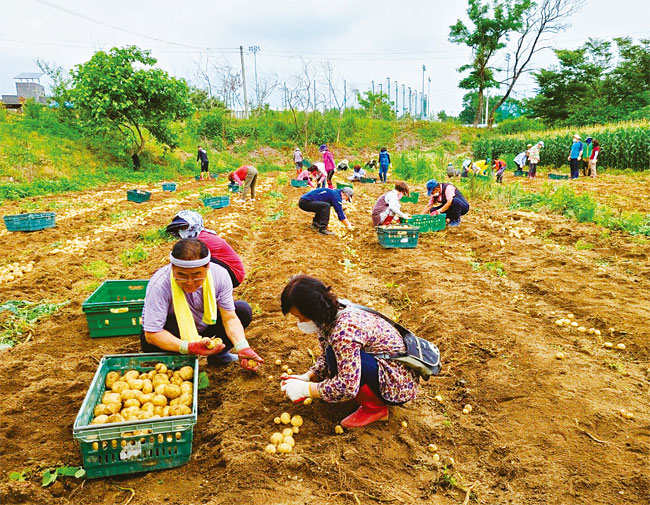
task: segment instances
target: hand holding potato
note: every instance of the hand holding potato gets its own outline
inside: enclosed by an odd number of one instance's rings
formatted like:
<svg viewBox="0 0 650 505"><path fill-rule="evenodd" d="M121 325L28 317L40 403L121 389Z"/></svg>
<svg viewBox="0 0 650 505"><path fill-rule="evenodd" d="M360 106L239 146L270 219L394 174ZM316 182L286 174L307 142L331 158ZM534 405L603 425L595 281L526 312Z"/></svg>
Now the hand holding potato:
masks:
<svg viewBox="0 0 650 505"><path fill-rule="evenodd" d="M237 353L240 361L240 366L245 369L251 371L258 371L260 364L265 361L251 348L247 347L242 349ZM255 363L255 365L252 364Z"/></svg>
<svg viewBox="0 0 650 505"><path fill-rule="evenodd" d="M190 342L188 345L188 354L195 355L208 356L220 353L227 347L223 343L219 345L214 343L210 338L205 337L201 340L197 342Z"/></svg>

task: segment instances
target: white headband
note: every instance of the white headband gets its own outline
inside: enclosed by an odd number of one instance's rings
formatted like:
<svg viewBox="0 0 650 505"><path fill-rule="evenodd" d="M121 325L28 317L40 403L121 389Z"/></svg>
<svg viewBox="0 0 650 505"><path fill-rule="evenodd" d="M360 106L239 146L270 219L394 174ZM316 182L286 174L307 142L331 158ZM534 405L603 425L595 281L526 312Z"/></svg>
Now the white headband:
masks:
<svg viewBox="0 0 650 505"><path fill-rule="evenodd" d="M175 265L182 268L195 268L204 266L210 263L211 256L209 252L206 257L200 259L194 260L183 260L176 258L170 252L170 260L171 264Z"/></svg>

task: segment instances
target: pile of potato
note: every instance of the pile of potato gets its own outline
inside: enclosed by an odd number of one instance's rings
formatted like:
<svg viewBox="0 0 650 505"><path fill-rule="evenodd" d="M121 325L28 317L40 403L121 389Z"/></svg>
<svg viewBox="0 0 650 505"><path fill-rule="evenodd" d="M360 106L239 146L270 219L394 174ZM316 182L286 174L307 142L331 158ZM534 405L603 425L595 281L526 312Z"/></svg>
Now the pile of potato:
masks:
<svg viewBox="0 0 650 505"><path fill-rule="evenodd" d="M152 371L142 373L137 370L128 370L122 375L117 371L112 371L107 374L105 382L106 388L100 403L94 407L94 418L91 424L101 424L153 419L171 416L192 414L193 385L191 381L194 373L193 366L184 366L177 370L168 369L164 363L157 363Z"/></svg>
<svg viewBox="0 0 650 505"><path fill-rule="evenodd" d="M0 282L8 282L12 281L21 277L26 273L28 273L32 271L34 267L34 261L30 261L24 264L16 263L9 264L0 268Z"/></svg>

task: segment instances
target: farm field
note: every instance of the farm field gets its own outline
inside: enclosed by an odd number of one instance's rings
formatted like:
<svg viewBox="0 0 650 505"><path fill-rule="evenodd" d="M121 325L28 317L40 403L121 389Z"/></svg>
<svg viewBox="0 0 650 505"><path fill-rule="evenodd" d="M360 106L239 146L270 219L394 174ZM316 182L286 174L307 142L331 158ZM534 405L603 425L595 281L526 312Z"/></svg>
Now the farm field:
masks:
<svg viewBox="0 0 650 505"><path fill-rule="evenodd" d="M1 267L18 263L23 275L0 283L2 300L70 302L35 328L28 341L0 353L0 504L229 504L269 505L389 503L394 504L625 504L650 502L650 240L551 215L499 209L491 201L473 202L460 228L422 235L416 249L382 249L371 226L370 211L383 186L358 184L348 214L356 230L345 235L334 216L330 226L340 235L320 236L310 228L311 216L296 207L302 188L293 188L273 174L260 174L255 204L236 204L204 214L205 226L222 232L247 265L247 278L234 294L254 306L254 319L247 331L248 340L266 362L259 374L247 373L234 364L216 368L200 362L210 379L209 388L199 391L199 415L190 463L175 469L84 481L64 477L48 488L41 487L40 471L59 465L81 465L79 449L72 436L72 425L102 355L140 352L137 336L90 339L81 304L103 279L146 279L167 262L172 242L143 241L138 235L164 227L181 208L199 208L199 193L224 194L225 183L183 181L176 193L163 193L157 185L148 203L127 202L125 186L3 203L3 215L56 209L58 227L32 233L0 233ZM443 356L442 374L421 384L417 400L391 411L390 421L336 435L333 427L357 406L315 401L309 406L291 404L279 390L277 358L300 374L312 363L308 350L318 351L315 337L299 332L294 319L281 316L279 296L289 277L306 272L331 284L338 295L378 309L438 345ZM599 202L621 210L649 212L648 186L621 174L569 183L578 191L590 191ZM284 412L302 415L304 422L290 455L268 455L263 450L276 426L272 419ZM555 324L571 312L581 327L598 329L599 335ZM33 474L24 482L7 481L7 473L31 468ZM401 206L409 213L420 213L426 191L416 186L421 203ZM144 249L143 261L133 263L124 252ZM549 180L541 179L526 183L535 191ZM427 448L436 443L439 462ZM621 416L621 409L635 414L631 420ZM465 404L473 405L472 413L461 414Z"/></svg>

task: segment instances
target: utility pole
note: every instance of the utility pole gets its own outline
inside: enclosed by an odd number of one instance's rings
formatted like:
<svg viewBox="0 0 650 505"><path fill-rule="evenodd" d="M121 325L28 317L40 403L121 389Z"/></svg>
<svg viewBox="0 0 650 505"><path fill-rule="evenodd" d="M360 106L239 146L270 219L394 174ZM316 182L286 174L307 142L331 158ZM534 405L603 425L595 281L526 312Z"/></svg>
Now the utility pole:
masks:
<svg viewBox="0 0 650 505"><path fill-rule="evenodd" d="M314 111L315 111L317 107L316 90L316 80L313 81L314 99Z"/></svg>
<svg viewBox="0 0 650 505"><path fill-rule="evenodd" d="M246 87L245 68L244 63L243 50L243 46L240 45L240 55L241 61L242 81L243 90L244 104L244 115L246 119L249 116L248 109L247 92Z"/></svg>
<svg viewBox="0 0 650 505"><path fill-rule="evenodd" d="M375 91L374 84L374 80L371 81L372 85L372 92L374 96Z"/></svg>
<svg viewBox="0 0 650 505"><path fill-rule="evenodd" d="M430 95L431 77L428 77L428 83L427 102L427 116L430 120L431 115L430 112Z"/></svg>
<svg viewBox="0 0 650 505"><path fill-rule="evenodd" d="M382 83L379 83L379 93L381 96L382 92Z"/></svg>
<svg viewBox="0 0 650 505"><path fill-rule="evenodd" d="M412 99L412 92L411 87L408 88L409 92L409 103L408 107L409 115L412 115L412 107L411 103Z"/></svg>
<svg viewBox="0 0 650 505"><path fill-rule="evenodd" d="M395 81L395 112L397 116L399 111L398 106L398 100L399 88L398 83L399 82Z"/></svg>
<svg viewBox="0 0 650 505"><path fill-rule="evenodd" d="M402 115L405 115L406 113L406 105L405 94L405 84L402 84L402 92L403 96L402 107L403 111Z"/></svg>
<svg viewBox="0 0 650 505"><path fill-rule="evenodd" d="M506 53L505 60L506 58L507 66L507 72L506 83L508 83L509 79L509 65L510 57L511 59L510 53Z"/></svg>
<svg viewBox="0 0 650 505"><path fill-rule="evenodd" d="M345 110L347 106L347 91L346 80L344 80L344 98L343 102L344 106L343 109Z"/></svg>
<svg viewBox="0 0 650 505"><path fill-rule="evenodd" d="M256 55L259 50L260 50L260 46L255 45L253 46L249 46L249 51L253 52L254 56L254 64L256 91L256 107L260 107L258 80L256 62Z"/></svg>
<svg viewBox="0 0 650 505"><path fill-rule="evenodd" d="M423 119L424 109L424 84L425 80L424 80L426 68L424 64L422 66L422 100L420 113L421 119Z"/></svg>

